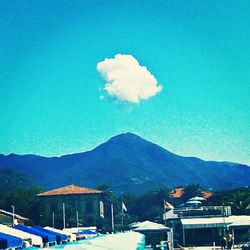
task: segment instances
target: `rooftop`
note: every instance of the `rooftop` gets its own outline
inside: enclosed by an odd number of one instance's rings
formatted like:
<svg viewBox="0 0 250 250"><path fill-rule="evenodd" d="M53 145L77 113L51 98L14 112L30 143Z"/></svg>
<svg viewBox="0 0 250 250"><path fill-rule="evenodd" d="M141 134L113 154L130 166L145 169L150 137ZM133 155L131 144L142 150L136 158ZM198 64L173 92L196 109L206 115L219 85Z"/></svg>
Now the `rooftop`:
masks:
<svg viewBox="0 0 250 250"><path fill-rule="evenodd" d="M185 188L173 188L175 189L171 190L169 194L171 198L181 198L182 196L185 192ZM202 191L201 194L202 192L202 197L206 198L206 199L210 198L213 194L212 192L206 191Z"/></svg>
<svg viewBox="0 0 250 250"><path fill-rule="evenodd" d="M10 212L0 209L0 215L2 215L12 217L13 215L13 214L14 213ZM25 217L19 215L15 213L16 214L14 214L15 219L28 221L29 219Z"/></svg>
<svg viewBox="0 0 250 250"><path fill-rule="evenodd" d="M206 199L210 198L213 194L212 192L207 191L203 191L202 193L204 198Z"/></svg>
<svg viewBox="0 0 250 250"><path fill-rule="evenodd" d="M92 189L89 188L72 185L68 185L68 186L63 187L52 190L42 193L41 193L36 196L47 196L64 195L73 195L78 194L76 195L85 194L94 194L103 193L103 191Z"/></svg>
<svg viewBox="0 0 250 250"><path fill-rule="evenodd" d="M180 198L184 193L184 188L176 188L174 189L169 193L171 198Z"/></svg>

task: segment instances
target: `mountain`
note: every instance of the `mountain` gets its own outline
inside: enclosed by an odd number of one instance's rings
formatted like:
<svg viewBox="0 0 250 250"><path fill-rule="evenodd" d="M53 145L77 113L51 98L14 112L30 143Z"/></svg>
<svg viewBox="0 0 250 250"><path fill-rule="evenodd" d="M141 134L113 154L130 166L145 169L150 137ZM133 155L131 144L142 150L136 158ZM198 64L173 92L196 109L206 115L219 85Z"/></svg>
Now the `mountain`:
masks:
<svg viewBox="0 0 250 250"><path fill-rule="evenodd" d="M199 184L205 188L212 188L216 190L227 189L231 189L250 185L250 167L246 165L234 163L224 162L206 161L192 157L183 157L172 153L163 148L144 139L132 133L125 133L114 137L90 151L58 157L45 157L33 155L21 155L11 154L6 156L0 154L0 168L10 168L22 173L25 173L33 178L36 183L44 187L46 190L70 184L80 185L88 187L95 187L100 184L108 184L114 192L128 192L137 194L145 192L152 189L164 186L173 187L178 185Z"/></svg>

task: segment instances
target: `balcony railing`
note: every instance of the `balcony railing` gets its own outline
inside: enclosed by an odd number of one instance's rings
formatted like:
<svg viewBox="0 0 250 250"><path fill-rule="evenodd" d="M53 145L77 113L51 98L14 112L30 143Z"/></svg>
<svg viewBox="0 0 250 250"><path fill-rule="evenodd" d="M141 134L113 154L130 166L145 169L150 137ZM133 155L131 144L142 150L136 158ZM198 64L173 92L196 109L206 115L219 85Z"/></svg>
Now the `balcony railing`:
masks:
<svg viewBox="0 0 250 250"><path fill-rule="evenodd" d="M171 210L164 214L164 220L177 218L204 217L219 217L224 216L226 217L231 215L231 207L229 206L200 206L198 207L181 207L175 208L172 210Z"/></svg>

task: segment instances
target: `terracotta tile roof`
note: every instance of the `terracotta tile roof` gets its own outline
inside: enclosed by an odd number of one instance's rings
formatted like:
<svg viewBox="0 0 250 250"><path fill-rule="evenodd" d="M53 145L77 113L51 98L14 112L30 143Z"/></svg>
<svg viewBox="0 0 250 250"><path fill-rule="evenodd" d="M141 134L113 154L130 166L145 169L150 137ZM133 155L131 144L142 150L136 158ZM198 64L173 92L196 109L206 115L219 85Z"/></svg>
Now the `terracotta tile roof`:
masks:
<svg viewBox="0 0 250 250"><path fill-rule="evenodd" d="M41 193L36 196L46 196L63 195L82 194L92 194L103 193L103 191L87 188L73 185L69 185L67 186L52 190L42 193Z"/></svg>
<svg viewBox="0 0 250 250"><path fill-rule="evenodd" d="M172 190L171 190L169 194L171 198L182 198L180 197L184 194L185 190L184 188L176 188ZM213 193L208 191L202 191L202 196L207 199L213 195Z"/></svg>
<svg viewBox="0 0 250 250"><path fill-rule="evenodd" d="M213 194L214 193L207 191L203 191L205 192L201 192L203 193L203 197L207 199L211 197Z"/></svg>
<svg viewBox="0 0 250 250"><path fill-rule="evenodd" d="M184 188L176 188L172 190L169 194L171 198L179 198L183 195L184 191Z"/></svg>

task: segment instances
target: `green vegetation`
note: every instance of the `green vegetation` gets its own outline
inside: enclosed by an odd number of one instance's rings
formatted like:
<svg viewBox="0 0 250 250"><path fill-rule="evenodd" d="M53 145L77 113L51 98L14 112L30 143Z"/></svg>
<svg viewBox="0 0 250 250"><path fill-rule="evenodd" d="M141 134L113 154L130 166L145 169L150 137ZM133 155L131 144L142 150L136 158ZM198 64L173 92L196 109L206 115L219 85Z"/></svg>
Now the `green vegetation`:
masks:
<svg viewBox="0 0 250 250"><path fill-rule="evenodd" d="M250 188L247 187L239 189L219 192L215 192L213 196L208 200L208 204L215 205L220 205L231 206L232 210L232 214L237 215L250 215Z"/></svg>
<svg viewBox="0 0 250 250"><path fill-rule="evenodd" d="M37 187L33 187L29 188L23 188L25 189L20 188L12 190L9 192L4 192L4 193L0 191L1 195L0 196L0 209L2 209L8 211L12 211L11 206L12 205L16 206L15 207L15 212L20 215L29 218L31 224L37 224L39 223L40 215L40 207L39 200L36 195L42 191L41 188Z"/></svg>
<svg viewBox="0 0 250 250"><path fill-rule="evenodd" d="M171 198L169 194L170 189L166 188L162 188L148 192L140 196L136 196L129 194L123 194L118 196L113 193L107 185L101 185L96 188L105 191L107 194L106 208L105 209L106 215L105 219L100 219L96 220L96 224L105 231L111 230L111 222L110 218L111 214L110 209L110 204L113 203L114 207L114 217L116 228L117 230L122 228L122 214L121 203L124 202L128 211L124 212L123 221L123 228L130 223L137 221L150 220L158 222L162 222L162 215L164 211L164 200L175 206L177 206L185 202L190 198L197 195L201 195L203 189L198 185L189 185L184 188L184 194L178 199ZM30 220L30 224L43 224L40 215L40 207L39 200L36 195L42 191L42 189L38 187L24 188L26 189L19 188L11 190L7 193L0 185L0 209L3 209L7 211L11 211L11 205L15 205L15 209L16 213L29 218ZM239 214L250 214L250 189L246 187L244 188L227 191L214 192L213 196L207 200L207 205L224 205L232 207L232 213L236 215Z"/></svg>

